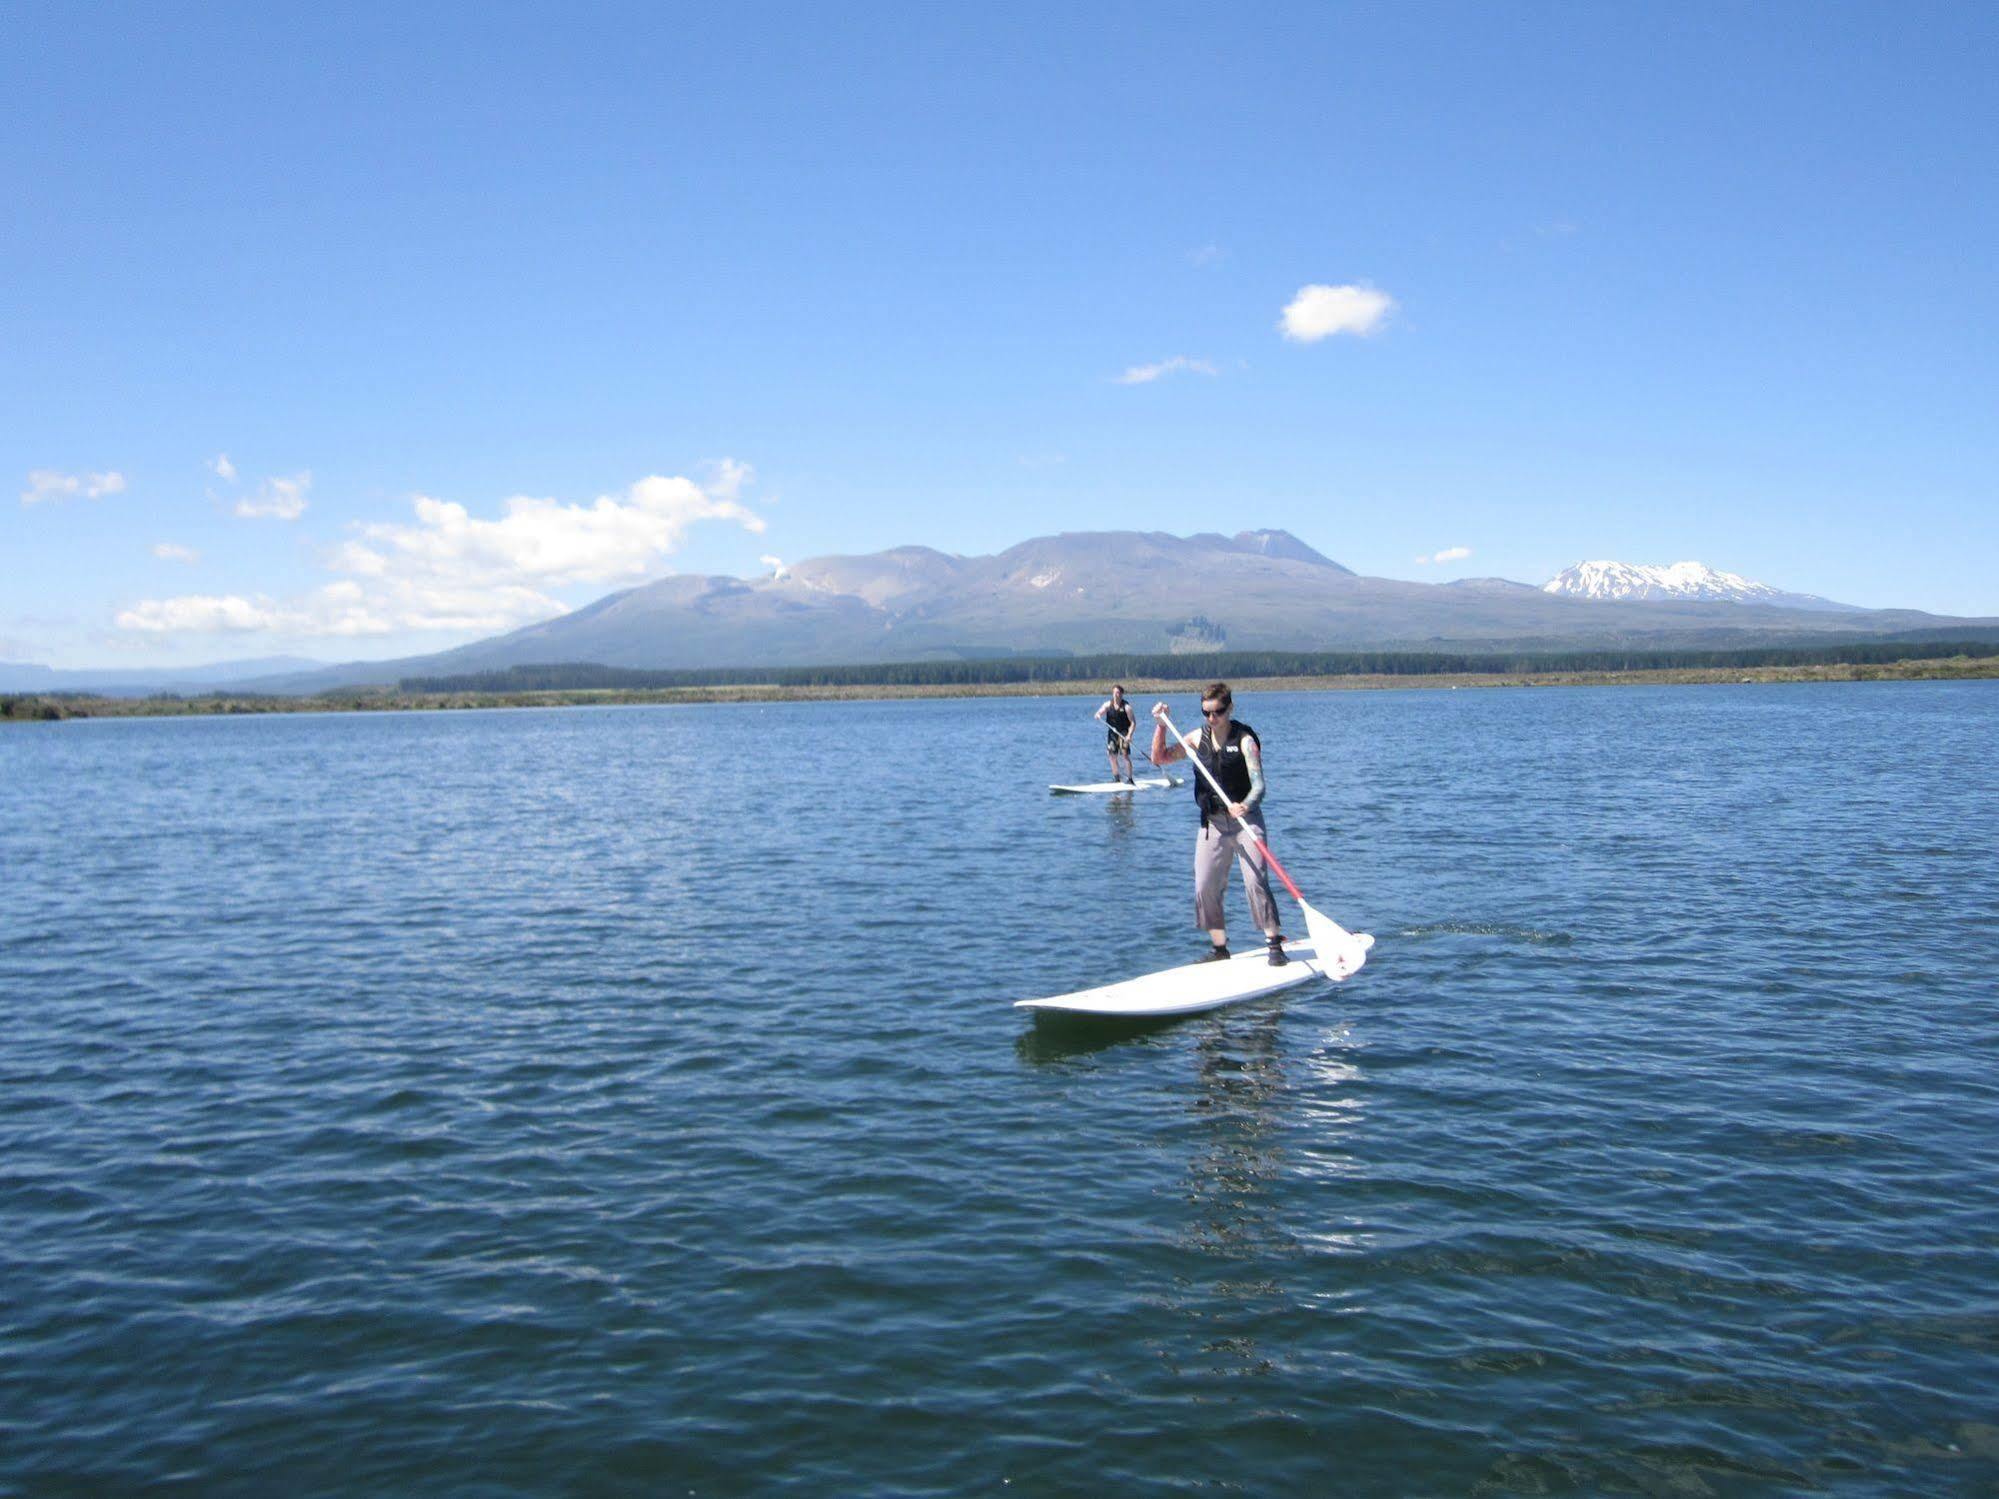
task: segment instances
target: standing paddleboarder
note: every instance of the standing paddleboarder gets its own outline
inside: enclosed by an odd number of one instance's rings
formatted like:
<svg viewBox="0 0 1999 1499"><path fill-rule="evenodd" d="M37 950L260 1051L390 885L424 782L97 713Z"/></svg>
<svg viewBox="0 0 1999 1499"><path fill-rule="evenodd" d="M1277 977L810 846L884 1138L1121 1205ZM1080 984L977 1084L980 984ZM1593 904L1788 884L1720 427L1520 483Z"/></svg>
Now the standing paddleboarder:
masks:
<svg viewBox="0 0 1999 1499"><path fill-rule="evenodd" d="M1134 726L1134 715L1125 698L1125 690L1121 683L1111 688L1111 696L1092 716L1104 721L1108 729L1107 752L1115 781L1135 785L1131 756L1131 742Z"/></svg>
<svg viewBox="0 0 1999 1499"><path fill-rule="evenodd" d="M1281 927L1258 842L1265 836L1261 805L1265 792L1259 738L1249 725L1232 719L1232 692L1226 683L1214 682L1202 694L1203 728L1169 745L1166 727L1167 705L1161 701L1151 710L1156 723L1150 758L1159 767L1194 754L1209 771L1226 795L1218 798L1204 777L1196 774L1192 783L1202 819L1194 859L1196 925L1207 929L1213 945L1207 960L1229 959L1224 901L1230 863L1240 860L1252 918L1266 936L1270 966L1286 965ZM1256 840L1242 836L1245 823L1256 830Z"/></svg>

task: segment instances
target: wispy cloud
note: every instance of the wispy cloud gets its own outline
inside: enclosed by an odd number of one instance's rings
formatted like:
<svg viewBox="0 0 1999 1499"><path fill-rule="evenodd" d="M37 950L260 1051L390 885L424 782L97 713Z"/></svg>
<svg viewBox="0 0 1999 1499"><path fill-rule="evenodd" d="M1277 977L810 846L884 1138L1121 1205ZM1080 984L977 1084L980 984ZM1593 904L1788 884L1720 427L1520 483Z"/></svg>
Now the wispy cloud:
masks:
<svg viewBox="0 0 1999 1499"><path fill-rule="evenodd" d="M1433 554L1416 556L1415 561L1419 565L1442 564L1464 560L1474 555L1472 549L1464 546L1454 546L1441 549Z"/></svg>
<svg viewBox="0 0 1999 1499"><path fill-rule="evenodd" d="M1310 284L1301 288L1283 310L1279 325L1287 340L1310 343L1337 335L1370 336L1379 330L1398 304L1384 291L1361 284L1330 285Z"/></svg>
<svg viewBox="0 0 1999 1499"><path fill-rule="evenodd" d="M200 561L200 553L196 550L173 542L157 542L151 548L152 555L163 560L192 564Z"/></svg>
<svg viewBox="0 0 1999 1499"><path fill-rule="evenodd" d="M220 453L208 463L208 468L226 482L235 482L238 471L226 453Z"/></svg>
<svg viewBox="0 0 1999 1499"><path fill-rule="evenodd" d="M1129 385L1151 383L1171 374L1188 373L1212 376L1219 372L1211 361L1185 356L1173 356L1156 363L1129 367L1114 379L1114 383Z"/></svg>
<svg viewBox="0 0 1999 1499"><path fill-rule="evenodd" d="M283 633L292 635L350 637L386 634L397 628L391 619L373 609L359 583L337 582L282 604L264 595L191 595L143 601L115 617L118 629L143 635Z"/></svg>
<svg viewBox="0 0 1999 1499"><path fill-rule="evenodd" d="M689 526L708 520L731 520L759 534L766 526L738 497L752 477L748 465L724 459L702 484L684 477L651 476L587 505L530 497L510 498L493 518L478 517L462 504L420 495L412 501L413 521L368 523L324 558L341 580L284 601L257 594L196 595L143 601L116 616L119 629L150 634L244 632L344 636L414 631L495 631L563 613L567 606L549 591L569 584L633 582L663 571L664 559L679 548Z"/></svg>
<svg viewBox="0 0 1999 1499"><path fill-rule="evenodd" d="M1220 264L1226 257L1226 253L1220 246L1210 243L1187 252L1187 259L1194 267L1207 268Z"/></svg>
<svg viewBox="0 0 1999 1499"><path fill-rule="evenodd" d="M771 570L771 575L774 580L783 580L789 576L790 571L778 556L766 554L759 557L760 563Z"/></svg>
<svg viewBox="0 0 1999 1499"><path fill-rule="evenodd" d="M243 518L272 518L288 521L297 520L309 506L307 496L312 484L311 472L301 472L293 476L268 478L260 484L256 493L245 497L236 503L233 513Z"/></svg>
<svg viewBox="0 0 1999 1499"><path fill-rule="evenodd" d="M27 486L21 493L21 503L26 506L81 498L94 499L123 492L128 487L125 477L117 471L77 474L67 474L52 470L38 469L27 474Z"/></svg>
<svg viewBox="0 0 1999 1499"><path fill-rule="evenodd" d="M187 595L161 600L146 600L117 615L114 621L120 629L145 633L218 632L269 629L276 616L275 606L266 598L251 599L240 596Z"/></svg>

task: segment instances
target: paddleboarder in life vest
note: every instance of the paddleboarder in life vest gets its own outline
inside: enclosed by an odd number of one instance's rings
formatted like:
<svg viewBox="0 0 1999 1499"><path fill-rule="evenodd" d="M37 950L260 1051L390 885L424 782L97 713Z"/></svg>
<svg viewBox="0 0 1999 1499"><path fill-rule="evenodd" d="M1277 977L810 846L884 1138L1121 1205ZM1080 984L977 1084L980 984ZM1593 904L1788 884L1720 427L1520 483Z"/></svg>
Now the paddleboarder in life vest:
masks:
<svg viewBox="0 0 1999 1499"><path fill-rule="evenodd" d="M1261 803L1265 793L1260 740L1250 725L1232 719L1232 692L1226 683L1214 682L1202 694L1203 728L1169 745L1165 721L1169 709L1162 701L1151 710L1156 723L1150 758L1159 767L1194 754L1205 765L1226 795L1219 798L1198 772L1192 783L1202 819L1194 859L1196 925L1207 930L1214 947L1204 961L1229 959L1224 901L1230 865L1240 861L1253 920L1266 936L1270 966L1286 965L1280 921L1258 843L1243 834L1245 823L1264 837Z"/></svg>
<svg viewBox="0 0 1999 1499"><path fill-rule="evenodd" d="M1110 760L1114 780L1135 785L1131 757L1131 743L1135 720L1131 707L1127 702L1122 684L1113 685L1110 699L1097 709L1094 717L1104 721L1107 727L1107 754Z"/></svg>

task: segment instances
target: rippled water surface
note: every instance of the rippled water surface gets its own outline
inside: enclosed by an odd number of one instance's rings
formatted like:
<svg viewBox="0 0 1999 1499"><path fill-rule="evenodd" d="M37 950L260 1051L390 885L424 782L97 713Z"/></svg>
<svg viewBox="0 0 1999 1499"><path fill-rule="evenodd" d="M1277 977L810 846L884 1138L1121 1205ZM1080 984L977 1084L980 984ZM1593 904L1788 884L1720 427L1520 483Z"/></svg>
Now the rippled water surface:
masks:
<svg viewBox="0 0 1999 1499"><path fill-rule="evenodd" d="M1312 898L1380 942L1358 978L1146 1031L1037 1027L1008 1005L1192 958L1190 796L1051 799L1044 785L1103 770L1084 699L84 722L0 728L0 1492L858 1494L1991 1492L1999 1482L1999 685L1888 684L1245 696L1270 761L1272 840Z"/></svg>

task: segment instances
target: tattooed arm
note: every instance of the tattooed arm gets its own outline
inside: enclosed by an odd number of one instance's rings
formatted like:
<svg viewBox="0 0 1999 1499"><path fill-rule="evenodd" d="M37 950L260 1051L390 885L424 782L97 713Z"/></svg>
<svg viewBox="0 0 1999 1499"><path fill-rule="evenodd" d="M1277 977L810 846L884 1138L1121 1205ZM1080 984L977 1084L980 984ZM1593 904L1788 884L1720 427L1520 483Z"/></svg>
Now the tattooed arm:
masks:
<svg viewBox="0 0 1999 1499"><path fill-rule="evenodd" d="M1250 790L1239 805L1246 812L1256 809L1263 798L1266 789L1260 753L1260 745L1256 738L1245 736L1242 743L1242 750L1251 781Z"/></svg>

